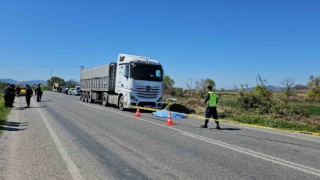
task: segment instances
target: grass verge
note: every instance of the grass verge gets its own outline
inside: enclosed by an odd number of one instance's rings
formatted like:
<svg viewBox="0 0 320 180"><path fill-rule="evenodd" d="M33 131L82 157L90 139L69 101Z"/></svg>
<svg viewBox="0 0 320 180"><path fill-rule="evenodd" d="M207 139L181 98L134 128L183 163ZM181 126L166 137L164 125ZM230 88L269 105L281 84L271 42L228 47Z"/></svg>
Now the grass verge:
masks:
<svg viewBox="0 0 320 180"><path fill-rule="evenodd" d="M309 132L320 133L320 125L312 125L304 123L300 123L287 121L279 119L269 119L269 118L257 115L237 115L230 118L233 120L239 122L248 124L252 124L259 125L267 127L284 129L288 130L303 131Z"/></svg>
<svg viewBox="0 0 320 180"><path fill-rule="evenodd" d="M4 99L2 94L0 94L0 136L1 136L3 128L4 123L7 121L7 117L10 111L10 109L9 108L5 108L4 105Z"/></svg>

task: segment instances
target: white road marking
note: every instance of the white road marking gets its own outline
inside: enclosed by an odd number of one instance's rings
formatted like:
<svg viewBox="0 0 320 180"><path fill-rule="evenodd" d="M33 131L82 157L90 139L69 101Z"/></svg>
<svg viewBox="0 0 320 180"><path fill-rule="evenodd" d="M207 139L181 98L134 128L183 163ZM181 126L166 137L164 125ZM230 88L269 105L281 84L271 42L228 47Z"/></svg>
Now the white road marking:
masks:
<svg viewBox="0 0 320 180"><path fill-rule="evenodd" d="M121 115L136 119L159 126L174 130L183 135L197 139L206 142L219 146L241 153L255 157L264 160L280 165L300 171L320 177L320 170L288 161L278 158L254 151L230 144L215 140L202 136L191 133L175 128L171 126L164 125L144 119L140 117L139 118L131 116L104 108L99 107L88 104L80 103L82 104L93 108L111 112Z"/></svg>
<svg viewBox="0 0 320 180"><path fill-rule="evenodd" d="M68 154L63 147L60 141L55 132L48 121L46 117L40 109L38 107L38 111L49 132L49 133L53 140L60 154L66 165L69 172L74 180L82 180L83 178L79 171L77 167L72 160Z"/></svg>

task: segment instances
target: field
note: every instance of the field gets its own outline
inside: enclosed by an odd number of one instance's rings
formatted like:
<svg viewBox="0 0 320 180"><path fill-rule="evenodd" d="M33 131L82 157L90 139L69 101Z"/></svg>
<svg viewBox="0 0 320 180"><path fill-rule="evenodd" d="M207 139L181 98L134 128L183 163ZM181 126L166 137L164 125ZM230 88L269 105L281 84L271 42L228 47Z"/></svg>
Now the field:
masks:
<svg viewBox="0 0 320 180"><path fill-rule="evenodd" d="M284 105L280 103L261 108L262 107L256 108L246 109L241 106L241 102L239 100L239 94L236 92L218 92L219 98L219 102L218 111L220 119L224 119L231 120L243 123L260 125L268 127L272 127L285 129L319 133L320 131L320 102L311 102L307 100L303 94L295 94L289 97L286 104ZM179 112L183 112L189 114L194 114L203 116L205 109L204 98L200 97L181 97L175 102L166 102L166 109ZM273 99L281 99L281 93L273 93ZM279 101L271 101L277 103Z"/></svg>

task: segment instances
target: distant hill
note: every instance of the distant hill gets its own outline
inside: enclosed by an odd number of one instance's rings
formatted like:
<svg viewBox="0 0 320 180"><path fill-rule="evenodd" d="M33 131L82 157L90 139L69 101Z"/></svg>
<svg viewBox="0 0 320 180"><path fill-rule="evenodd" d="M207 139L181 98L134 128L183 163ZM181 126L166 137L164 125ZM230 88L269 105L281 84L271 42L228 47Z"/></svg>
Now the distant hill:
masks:
<svg viewBox="0 0 320 180"><path fill-rule="evenodd" d="M12 84L16 84L18 82L12 79L0 79L0 82L8 83Z"/></svg>
<svg viewBox="0 0 320 180"><path fill-rule="evenodd" d="M27 84L32 85L40 83L44 85L45 86L47 85L47 81L43 80L39 80L23 81L18 81L11 79L0 79L0 82L3 82L13 84L18 84L25 85Z"/></svg>
<svg viewBox="0 0 320 180"><path fill-rule="evenodd" d="M41 83L42 85L47 86L47 81L43 80L33 80L29 81L22 81L17 83L19 84L26 85L27 84L32 85Z"/></svg>

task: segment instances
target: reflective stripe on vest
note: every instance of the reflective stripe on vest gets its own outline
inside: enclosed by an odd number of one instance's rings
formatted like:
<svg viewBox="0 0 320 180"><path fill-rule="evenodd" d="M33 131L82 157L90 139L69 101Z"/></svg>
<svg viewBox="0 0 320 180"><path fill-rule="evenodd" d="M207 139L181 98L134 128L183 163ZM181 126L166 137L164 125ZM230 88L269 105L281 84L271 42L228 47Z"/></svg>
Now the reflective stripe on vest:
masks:
<svg viewBox="0 0 320 180"><path fill-rule="evenodd" d="M208 106L211 107L216 107L217 105L217 97L218 97L214 92L210 91L208 92L210 96L210 97L208 101Z"/></svg>

